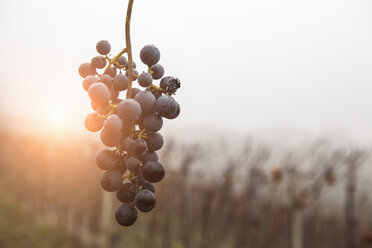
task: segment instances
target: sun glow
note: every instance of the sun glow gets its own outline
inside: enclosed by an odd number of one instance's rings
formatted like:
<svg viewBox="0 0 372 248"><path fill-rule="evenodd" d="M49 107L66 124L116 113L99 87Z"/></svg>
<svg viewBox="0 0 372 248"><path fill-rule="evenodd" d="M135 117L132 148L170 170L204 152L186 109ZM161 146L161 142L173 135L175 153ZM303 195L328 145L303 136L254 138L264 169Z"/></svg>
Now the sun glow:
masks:
<svg viewBox="0 0 372 248"><path fill-rule="evenodd" d="M58 109L53 109L49 114L48 119L48 121L53 127L57 127L62 126L66 119L66 115L65 114L62 110Z"/></svg>

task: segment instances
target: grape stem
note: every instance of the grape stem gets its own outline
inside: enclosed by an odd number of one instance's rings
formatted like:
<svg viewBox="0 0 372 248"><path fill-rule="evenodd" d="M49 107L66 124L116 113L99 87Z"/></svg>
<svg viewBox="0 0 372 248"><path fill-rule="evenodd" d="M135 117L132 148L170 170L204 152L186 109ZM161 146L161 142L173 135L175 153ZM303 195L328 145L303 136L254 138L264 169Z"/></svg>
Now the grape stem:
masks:
<svg viewBox="0 0 372 248"><path fill-rule="evenodd" d="M115 111L117 107L117 105L111 103L109 104L111 108L111 110L105 115L97 115L97 118L104 119L105 119L115 112Z"/></svg>
<svg viewBox="0 0 372 248"><path fill-rule="evenodd" d="M146 128L143 128L139 133L139 135L138 133L139 139L140 137L141 139L144 134L146 130Z"/></svg>
<svg viewBox="0 0 372 248"><path fill-rule="evenodd" d="M118 106L112 103L109 103L110 107L114 110L116 110L117 107Z"/></svg>
<svg viewBox="0 0 372 248"><path fill-rule="evenodd" d="M130 178L129 174L128 176L124 176L124 174L121 178L122 180L129 179L130 179Z"/></svg>
<svg viewBox="0 0 372 248"><path fill-rule="evenodd" d="M124 48L123 50L112 59L111 60L109 59L108 58L109 62L109 63L103 74L106 74L108 70L112 64L116 63L117 59L125 53L127 52L127 48Z"/></svg>
<svg viewBox="0 0 372 248"><path fill-rule="evenodd" d="M166 90L159 87L153 84L152 84L149 86L160 91L164 93L166 92Z"/></svg>
<svg viewBox="0 0 372 248"><path fill-rule="evenodd" d="M110 115L114 113L113 109L112 109L105 115L97 115L97 118L101 119L105 119L110 116Z"/></svg>
<svg viewBox="0 0 372 248"><path fill-rule="evenodd" d="M127 91L126 98L131 98L132 83L133 75L133 63L132 50L130 36L130 22L133 4L134 0L129 0L128 3L126 18L125 31L126 48L128 56L128 87Z"/></svg>
<svg viewBox="0 0 372 248"><path fill-rule="evenodd" d="M122 152L121 148L121 144L119 144L116 146L115 153L116 155L120 154L120 156Z"/></svg>
<svg viewBox="0 0 372 248"><path fill-rule="evenodd" d="M111 62L111 64L109 64L110 65L108 66L112 65L112 64L116 66L116 67L120 69L125 68L126 65L120 65L117 61L116 59L114 62L114 59L110 59L106 54L106 58L108 62L109 60L109 63Z"/></svg>

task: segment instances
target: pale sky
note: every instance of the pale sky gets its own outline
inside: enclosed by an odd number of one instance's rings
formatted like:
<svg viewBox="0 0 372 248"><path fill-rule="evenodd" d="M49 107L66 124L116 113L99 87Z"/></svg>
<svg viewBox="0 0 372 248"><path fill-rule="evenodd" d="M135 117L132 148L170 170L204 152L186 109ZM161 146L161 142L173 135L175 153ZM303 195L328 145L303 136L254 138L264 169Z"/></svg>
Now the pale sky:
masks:
<svg viewBox="0 0 372 248"><path fill-rule="evenodd" d="M324 130L341 130L349 135L372 140L372 114L372 1L368 0L265 0L261 1L231 0L227 1L215 0L159 0L153 1L135 0L132 17L132 37L133 51L139 71L145 70L139 59L139 50L146 44L155 44L161 51L161 62L167 74L181 78L182 86L175 98L181 103L181 114L178 119L166 122L165 128L178 131L186 127L222 130L227 132L234 131L249 133L264 129L289 129L316 132ZM0 110L5 118L9 114L45 123L51 118L62 118L64 127L78 131L83 130L83 120L90 111L89 99L81 85L82 80L78 74L78 66L96 56L95 45L98 40L106 39L111 42L113 54L124 48L124 24L127 1L68 0L60 1L34 0L0 0L0 55Z"/></svg>

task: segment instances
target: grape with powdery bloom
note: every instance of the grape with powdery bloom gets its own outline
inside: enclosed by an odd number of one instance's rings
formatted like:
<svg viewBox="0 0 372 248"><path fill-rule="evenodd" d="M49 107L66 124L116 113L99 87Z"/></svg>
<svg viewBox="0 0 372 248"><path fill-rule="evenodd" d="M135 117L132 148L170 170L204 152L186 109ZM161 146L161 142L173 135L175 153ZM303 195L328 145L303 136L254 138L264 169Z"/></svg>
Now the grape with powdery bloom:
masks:
<svg viewBox="0 0 372 248"><path fill-rule="evenodd" d="M100 179L102 189L109 192L116 192L117 199L124 204L118 207L115 214L117 222L123 226L130 226L136 222L138 213L137 209L143 212L150 212L156 205L155 184L161 181L165 175L165 166L159 162L157 151L161 149L164 143L163 137L159 132L163 125L163 118L172 119L176 118L180 112L180 106L173 96L180 87L180 82L177 78L169 76L164 77L164 67L158 63L160 59L160 50L153 45L145 45L140 52L140 59L149 69L145 72L138 73L135 69L129 74L129 62L124 52L110 59L111 45L107 40L101 40L96 45L97 54L88 62L81 64L78 71L83 80L83 88L88 94L94 112L88 114L84 121L86 129L91 132L100 132L100 139L107 148L100 151L96 157L96 165L104 171ZM119 94L130 90L129 98L121 99ZM138 85L144 88L133 88L130 83L137 79ZM131 68L136 68L134 61ZM159 79L159 86L155 85Z"/></svg>

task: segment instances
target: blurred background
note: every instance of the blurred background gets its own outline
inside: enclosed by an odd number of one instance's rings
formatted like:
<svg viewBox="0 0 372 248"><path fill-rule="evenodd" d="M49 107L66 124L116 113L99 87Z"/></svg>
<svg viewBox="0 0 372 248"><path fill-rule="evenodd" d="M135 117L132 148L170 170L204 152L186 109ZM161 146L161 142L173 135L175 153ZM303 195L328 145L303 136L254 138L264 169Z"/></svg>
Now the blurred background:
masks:
<svg viewBox="0 0 372 248"><path fill-rule="evenodd" d="M175 120L165 122L162 133L166 138L160 157L167 169L166 179L157 185L157 205L151 213L140 213L137 224L128 228L119 227L114 218L114 211L119 204L113 193L104 193L99 186L100 171L95 164L95 155L102 147L97 133L89 133L84 127L84 117L91 112L90 101L82 86L82 80L78 74L78 66L96 56L95 43L103 39L111 41L113 56L124 47L124 26L127 1L70 0L60 1L32 0L0 0L0 7L0 119L0 247L186 247L257 248L372 247L372 163L371 159L372 117L370 110L372 103L372 2L368 0L346 0L284 1L199 0L177 1L167 0L147 1L135 0L132 17L131 30L134 59L140 72L147 69L140 63L139 52L144 45L153 44L160 48L165 74L181 78L182 86L175 97L181 105L181 115Z"/></svg>

